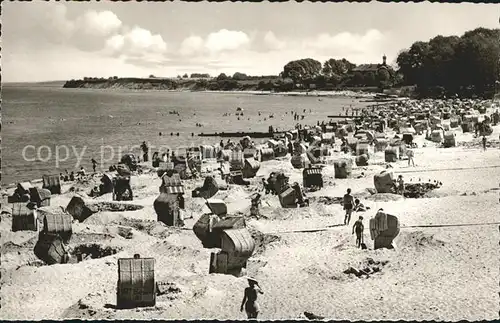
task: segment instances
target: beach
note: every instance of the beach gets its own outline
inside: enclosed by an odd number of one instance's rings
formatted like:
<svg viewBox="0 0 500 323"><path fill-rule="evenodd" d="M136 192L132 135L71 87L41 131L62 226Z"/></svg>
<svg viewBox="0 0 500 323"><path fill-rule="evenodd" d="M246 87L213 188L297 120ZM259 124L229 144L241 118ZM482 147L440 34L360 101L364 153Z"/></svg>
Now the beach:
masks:
<svg viewBox="0 0 500 323"><path fill-rule="evenodd" d="M230 185L228 190L220 190L214 197L225 201L229 214L243 215L258 246L248 261L247 274L257 279L264 292L259 298L261 310L259 319L304 319L304 311L335 320L493 320L498 317L497 286L499 273L498 258L493 251L498 247L500 155L500 126L496 125L488 139L488 148L483 152L480 138L455 128L457 147L443 148L419 135L415 135L415 167L409 167L406 159L395 161L389 170L396 175L402 174L406 181L440 181L443 185L419 199L405 198L392 194L369 194L366 189L374 187L374 175L387 169L383 151L372 154L368 166L354 166L350 178L336 180L333 161L339 158L354 158L339 151L326 158L323 174L324 189L306 195L312 200L308 208L281 208L277 195L262 195L261 218L250 217L250 196L260 188L261 179L276 171L282 171L294 182L302 183L302 170L293 168L288 156L261 163L256 177L250 179L250 186ZM6 203L2 203L2 220L0 226L2 249L2 304L0 316L5 319L212 319L225 320L244 319L245 315L239 309L246 282L245 278L222 274L209 274L210 249L204 248L191 229L201 215L209 211L201 198L191 198L190 191L203 184L203 178L182 181L186 189L185 227L169 227L157 221L153 203L157 197L161 180L149 163L142 163L143 174L130 177L135 200L123 203L143 206L139 211L98 212L82 222L74 221L70 247L91 243L116 249L116 254L71 264L44 265L32 254L38 233L30 231L11 232L11 216ZM156 306L126 310L116 310L117 259L135 255L155 258L155 280L172 286L167 293L157 297ZM366 221L381 208L399 218L401 230L394 242L396 249L374 249ZM43 212L60 212L76 193L96 203L113 201L110 193L91 199L87 194L100 179L97 175L88 183L63 183L61 195L52 195L50 206L40 208ZM326 204L319 201L320 196L341 197L348 188L371 209L353 215L351 226L344 226L344 212L340 204ZM366 219L364 237L368 250L357 249L351 227L360 214ZM378 269L366 277L343 273L350 268L368 267ZM203 166L207 174L216 174L217 162L207 163ZM119 227L131 227L132 239L127 239L119 234Z"/></svg>

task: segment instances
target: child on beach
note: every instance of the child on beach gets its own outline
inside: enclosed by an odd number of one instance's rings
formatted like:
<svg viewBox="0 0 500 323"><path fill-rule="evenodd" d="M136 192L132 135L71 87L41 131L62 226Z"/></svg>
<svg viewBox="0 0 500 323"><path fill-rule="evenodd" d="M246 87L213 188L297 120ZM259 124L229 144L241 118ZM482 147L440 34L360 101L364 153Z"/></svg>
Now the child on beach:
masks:
<svg viewBox="0 0 500 323"><path fill-rule="evenodd" d="M353 231L352 233L353 235L355 231L356 233L356 245L359 249L360 248L362 243L363 243L363 236L364 226L362 222L363 218L361 215L358 220L354 223L353 227Z"/></svg>
<svg viewBox="0 0 500 323"><path fill-rule="evenodd" d="M401 175L399 175L397 181L397 194L404 196L404 189L405 191L403 176Z"/></svg>
<svg viewBox="0 0 500 323"><path fill-rule="evenodd" d="M359 199L355 199L355 201L353 209L356 212L365 212L370 207L365 207L363 203L361 203Z"/></svg>
<svg viewBox="0 0 500 323"><path fill-rule="evenodd" d="M349 225L350 220L353 208L353 201L354 199L352 195L350 195L351 191L350 187L349 189L348 187L347 192L344 196L343 199L344 210L346 211L344 222L344 225Z"/></svg>

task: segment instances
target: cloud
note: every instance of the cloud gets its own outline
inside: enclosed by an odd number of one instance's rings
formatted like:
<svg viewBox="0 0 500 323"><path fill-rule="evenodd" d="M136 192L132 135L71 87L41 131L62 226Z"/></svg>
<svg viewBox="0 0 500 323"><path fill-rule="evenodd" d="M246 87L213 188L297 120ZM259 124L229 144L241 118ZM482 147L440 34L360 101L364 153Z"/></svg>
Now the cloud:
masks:
<svg viewBox="0 0 500 323"><path fill-rule="evenodd" d="M123 54L139 55L146 53L152 53L161 54L166 52L167 46L161 35L157 34L153 35L150 31L136 26L122 35L121 34L115 35L107 40L106 45L109 49L120 52Z"/></svg>
<svg viewBox="0 0 500 323"><path fill-rule="evenodd" d="M111 11L100 11L88 10L80 16L75 19L73 36L71 40L74 46L82 50L92 52L102 50L105 46L107 37L120 31L122 24L121 20Z"/></svg>
<svg viewBox="0 0 500 323"><path fill-rule="evenodd" d="M188 55L186 56L192 55L198 53L203 50L204 46L204 41L202 37L196 36L189 36L189 37L183 40L180 46L179 53L182 55Z"/></svg>
<svg viewBox="0 0 500 323"><path fill-rule="evenodd" d="M268 31L265 35L264 38L264 42L269 49L274 50L278 50L282 49L286 46L286 42L279 40L272 31Z"/></svg>
<svg viewBox="0 0 500 323"><path fill-rule="evenodd" d="M12 50L17 52L30 51L50 51L55 46L61 45L62 48L73 49L91 53L98 53L106 57L123 58L132 57L139 58L143 57L150 62L160 62L167 49L167 45L161 36L139 26L132 27L125 25L114 12L107 10L89 10L77 13L76 17L68 15L67 5L56 3L44 3L43 5L39 4L8 6L9 13L4 22L5 41ZM14 9L18 15L18 19L14 19Z"/></svg>
<svg viewBox="0 0 500 323"><path fill-rule="evenodd" d="M217 32L211 33L208 35L205 43L205 47L212 52L219 52L229 50L235 50L246 46L250 43L250 39L247 34L241 31L231 31L226 29L222 29Z"/></svg>
<svg viewBox="0 0 500 323"><path fill-rule="evenodd" d="M153 34L148 30L137 26L122 34L116 34L106 40L105 50L103 52L111 56L121 58L126 62L145 67L152 67L161 65L165 60L168 47L160 34Z"/></svg>
<svg viewBox="0 0 500 323"><path fill-rule="evenodd" d="M200 72L207 72L214 75L222 72L232 74L237 71L253 75L278 74L282 71L284 65L290 61L307 57L323 62L330 58L345 58L357 64L364 63L379 62L385 52L391 58L392 49L387 47L386 40L387 36L375 29L360 33L341 32L336 34L321 33L307 38L281 39L276 36L273 31L268 31L255 39L251 38L245 33L223 29L217 32L210 33L207 37L193 36L183 39L178 51L169 55L170 61L163 63L169 66L187 66L198 67Z"/></svg>
<svg viewBox="0 0 500 323"><path fill-rule="evenodd" d="M78 17L76 22L78 27L82 33L92 36L99 36L104 37L109 35L119 30L122 25L121 21L113 12L109 11L103 11L99 12L92 10L85 12L82 16Z"/></svg>
<svg viewBox="0 0 500 323"><path fill-rule="evenodd" d="M305 40L303 46L317 51L321 53L333 53L337 55L342 55L361 54L365 52L376 48L380 48L381 43L384 39L384 35L380 31L373 29L369 30L363 35L346 32L343 32L335 35L331 35L327 33L323 33L312 39Z"/></svg>
<svg viewBox="0 0 500 323"><path fill-rule="evenodd" d="M202 58L208 56L212 58L216 57L222 53L227 52L232 52L248 48L251 42L250 37L245 32L239 31L235 31L224 29L218 30L220 31L210 33L204 38L197 35L192 35L186 38L182 41L176 54L181 59L187 60L194 57L198 57Z"/></svg>

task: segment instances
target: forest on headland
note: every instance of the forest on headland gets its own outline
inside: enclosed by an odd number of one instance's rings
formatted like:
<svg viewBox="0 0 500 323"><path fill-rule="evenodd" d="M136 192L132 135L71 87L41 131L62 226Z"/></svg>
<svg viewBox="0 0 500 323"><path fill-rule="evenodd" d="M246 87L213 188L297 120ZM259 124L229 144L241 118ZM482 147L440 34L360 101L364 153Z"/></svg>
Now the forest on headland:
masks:
<svg viewBox="0 0 500 323"><path fill-rule="evenodd" d="M410 95L420 97L477 97L492 98L498 85L500 50L500 29L477 28L466 32L461 36L437 36L427 41L416 41L410 48L402 50L398 55L393 66L387 64L385 54L379 63L356 65L345 58L339 59L331 58L322 63L312 58L306 58L292 61L285 64L280 75L262 76L252 76L239 72L229 75L222 73L217 76L200 73L186 74L171 78L156 77L152 75L146 78L126 78L114 76L107 78L85 77L79 80L69 80L63 86L67 88L121 88L141 90L229 91L273 91L278 92L315 90L319 91L352 90L379 92L389 89L411 89L411 91L399 91L403 95Z"/></svg>

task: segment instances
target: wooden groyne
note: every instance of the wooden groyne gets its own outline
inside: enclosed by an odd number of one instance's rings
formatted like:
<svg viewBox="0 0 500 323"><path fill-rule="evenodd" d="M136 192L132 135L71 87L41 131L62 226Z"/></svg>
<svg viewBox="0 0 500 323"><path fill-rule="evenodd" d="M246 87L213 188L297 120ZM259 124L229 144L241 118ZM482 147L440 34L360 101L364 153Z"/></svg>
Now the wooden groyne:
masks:
<svg viewBox="0 0 500 323"><path fill-rule="evenodd" d="M219 132L221 133L215 132L217 133L202 133L198 134L198 136L203 137L240 137L249 136L252 138L271 138L275 136L276 135L281 135L284 133L282 132L229 132Z"/></svg>

